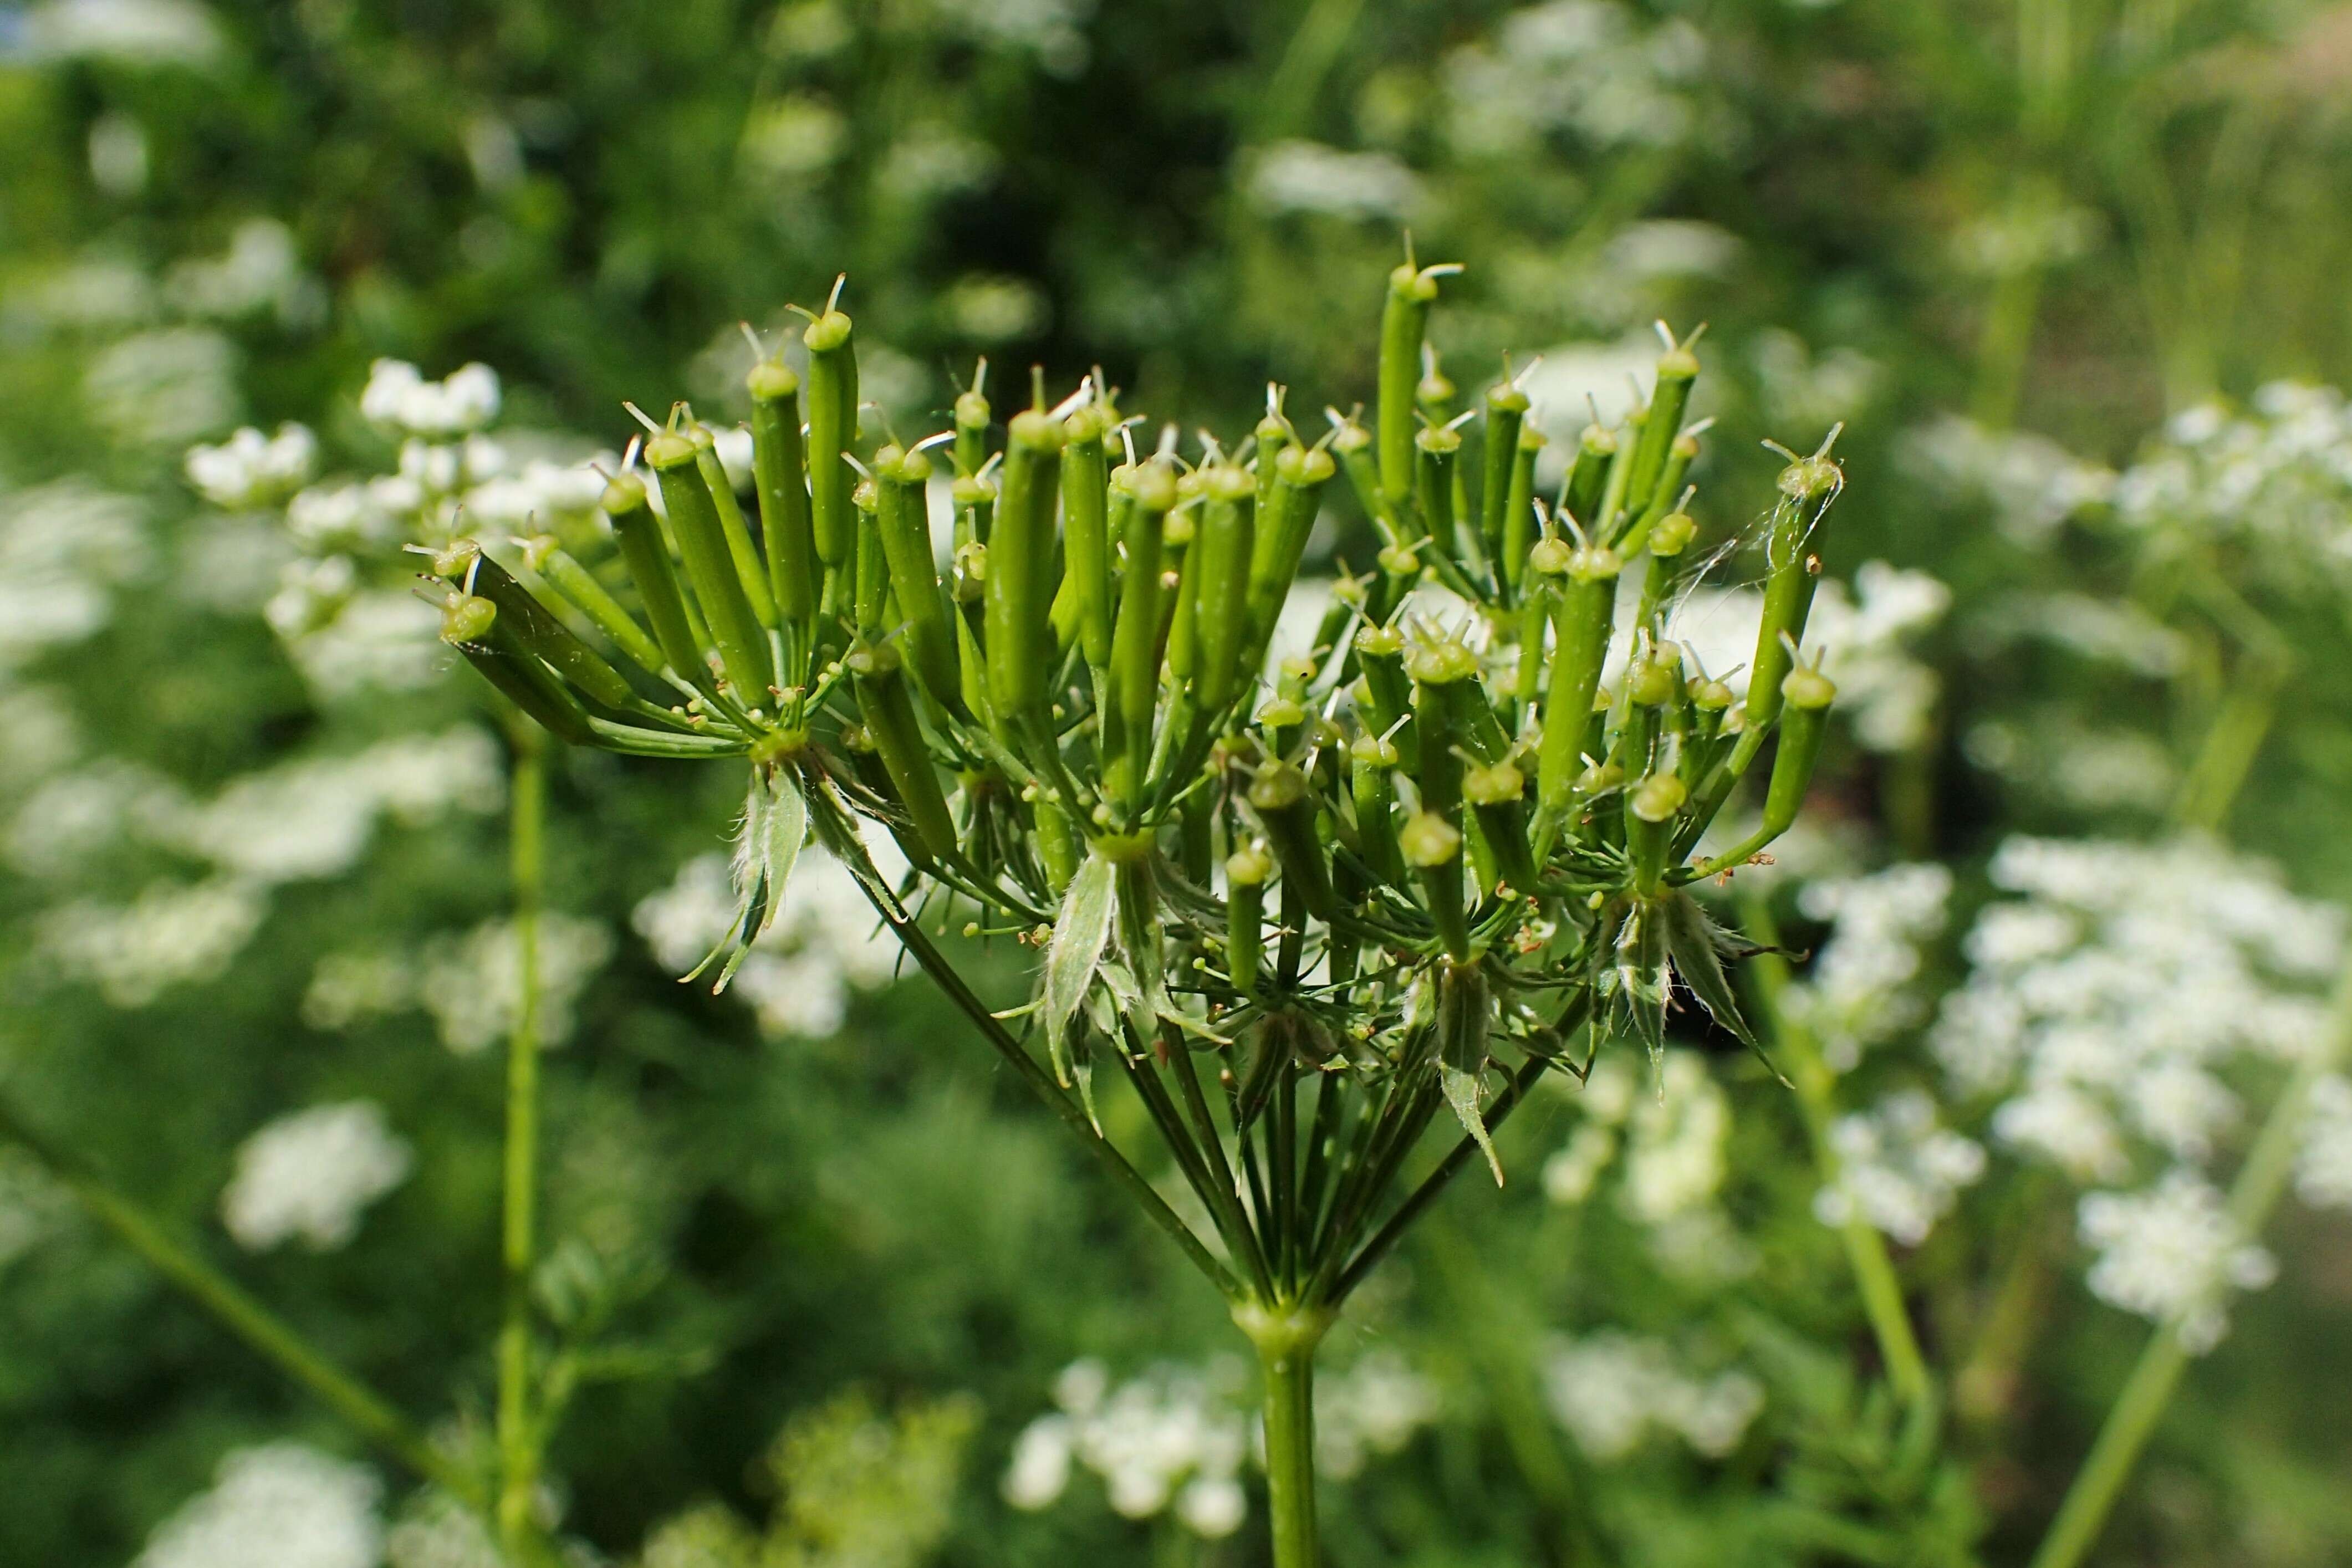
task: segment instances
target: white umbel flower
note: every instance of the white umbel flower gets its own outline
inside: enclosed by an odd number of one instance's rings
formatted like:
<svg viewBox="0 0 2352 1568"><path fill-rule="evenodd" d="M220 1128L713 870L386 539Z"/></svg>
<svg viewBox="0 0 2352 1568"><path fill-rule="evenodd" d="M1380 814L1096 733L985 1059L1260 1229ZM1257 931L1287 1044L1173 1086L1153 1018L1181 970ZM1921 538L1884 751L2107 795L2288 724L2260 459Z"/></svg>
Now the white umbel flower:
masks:
<svg viewBox="0 0 2352 1568"><path fill-rule="evenodd" d="M131 1568L376 1568L383 1552L383 1531L377 1513L382 1487L370 1470L299 1443L287 1441L236 1450L221 1462L215 1487L191 1500L156 1530Z"/></svg>
<svg viewBox="0 0 2352 1568"><path fill-rule="evenodd" d="M2092 1292L2114 1305L2169 1326L2188 1351L2201 1354L2218 1343L2227 1329L2227 1301L2231 1292L2265 1287L2276 1274L2273 1255L2243 1234L2218 1189L2191 1169L2175 1169L2146 1193L2093 1192L2083 1197L2077 1214L2083 1241L2100 1254L2087 1276Z"/></svg>
<svg viewBox="0 0 2352 1568"><path fill-rule="evenodd" d="M229 510L245 510L275 505L287 499L310 479L317 457L317 439L307 426L291 422L280 424L275 435L265 435L257 427L243 426L218 445L198 445L188 451L184 465L189 481L210 504Z"/></svg>
<svg viewBox="0 0 2352 1568"><path fill-rule="evenodd" d="M467 364L440 381L426 380L415 365L397 360L380 359L374 362L360 401L361 413L373 423L417 436L447 438L480 429L497 416L500 402L500 385L496 372L480 362Z"/></svg>
<svg viewBox="0 0 2352 1568"><path fill-rule="evenodd" d="M1838 1180L1818 1192L1813 1209L1825 1225L1842 1226L1857 1217L1902 1243L1914 1246L1924 1240L1937 1220L1952 1208L1960 1189L1981 1177L1987 1159L1980 1145L1939 1124L1935 1102L1927 1093L1915 1089L1892 1093L1870 1111L1841 1116L1831 1127L1829 1141L1837 1162Z"/></svg>
<svg viewBox="0 0 2352 1568"><path fill-rule="evenodd" d="M248 1137L238 1151L236 1173L220 1199L223 1220L233 1238L248 1250L264 1250L297 1238L315 1252L345 1246L356 1234L364 1209L404 1181L414 1163L410 1145L392 1132L382 1107L368 1100L317 1105L276 1120Z"/></svg>

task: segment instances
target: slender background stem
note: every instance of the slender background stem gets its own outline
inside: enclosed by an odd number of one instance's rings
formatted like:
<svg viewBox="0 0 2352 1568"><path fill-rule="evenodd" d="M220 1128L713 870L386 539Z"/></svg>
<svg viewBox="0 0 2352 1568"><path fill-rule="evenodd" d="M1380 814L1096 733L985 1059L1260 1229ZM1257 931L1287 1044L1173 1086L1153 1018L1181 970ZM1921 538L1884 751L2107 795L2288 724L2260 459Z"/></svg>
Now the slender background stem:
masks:
<svg viewBox="0 0 2352 1568"><path fill-rule="evenodd" d="M543 888L545 779L544 744L537 728L524 721L509 727L515 741L510 786L509 861L517 969L517 1008L509 1045L502 1226L502 1317L497 1346L498 1396L496 1420L500 1475L497 1513L499 1538L510 1556L520 1556L532 1533L531 1511L539 1477L541 1443L530 1410L531 1344L530 1291L535 1248L539 1118L539 935Z"/></svg>
<svg viewBox="0 0 2352 1568"><path fill-rule="evenodd" d="M2154 1333L2032 1559L2032 1568L2075 1568L2094 1545L2185 1370L2189 1355L2174 1325L2166 1324ZM2231 1189L2228 1207L2242 1236L2259 1236L2291 1176L2312 1091L2352 1051L2352 967L2347 967L2337 984L2323 1043L2298 1069L2273 1105Z"/></svg>

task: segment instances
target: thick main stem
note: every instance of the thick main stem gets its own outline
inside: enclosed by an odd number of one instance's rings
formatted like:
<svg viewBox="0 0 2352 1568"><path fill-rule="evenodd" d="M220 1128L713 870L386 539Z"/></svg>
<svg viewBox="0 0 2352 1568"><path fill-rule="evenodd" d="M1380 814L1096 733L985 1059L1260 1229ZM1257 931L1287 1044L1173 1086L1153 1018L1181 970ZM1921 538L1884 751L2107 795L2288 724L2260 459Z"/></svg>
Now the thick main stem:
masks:
<svg viewBox="0 0 2352 1568"><path fill-rule="evenodd" d="M2075 1568L2094 1545L2186 1368L2189 1356L2175 1325L2168 1323L2156 1330L2064 1499L2032 1561L2031 1568ZM2258 1237L2292 1175L2310 1097L2316 1084L2352 1051L2352 967L2347 967L2333 998L2325 1041L2299 1068L2272 1109L2230 1193L2229 1211L2242 1237Z"/></svg>
<svg viewBox="0 0 2352 1568"><path fill-rule="evenodd" d="M1234 1318L1257 1348L1264 1384L1264 1419L1274 1568L1316 1568L1319 1562L1315 1490L1313 1386L1314 1354L1331 1321L1329 1312L1298 1307L1267 1307L1250 1302L1235 1309Z"/></svg>
<svg viewBox="0 0 2352 1568"><path fill-rule="evenodd" d="M515 746L510 783L509 866L518 970L517 1007L509 1044L501 1249L503 1301L497 1351L498 1373L497 1433L500 1481L496 1512L499 1536L509 1556L520 1557L532 1537L531 1510L538 1481L540 1444L530 1413L530 1277L534 1262L539 1122L539 934L543 882L544 744L535 726L513 725Z"/></svg>

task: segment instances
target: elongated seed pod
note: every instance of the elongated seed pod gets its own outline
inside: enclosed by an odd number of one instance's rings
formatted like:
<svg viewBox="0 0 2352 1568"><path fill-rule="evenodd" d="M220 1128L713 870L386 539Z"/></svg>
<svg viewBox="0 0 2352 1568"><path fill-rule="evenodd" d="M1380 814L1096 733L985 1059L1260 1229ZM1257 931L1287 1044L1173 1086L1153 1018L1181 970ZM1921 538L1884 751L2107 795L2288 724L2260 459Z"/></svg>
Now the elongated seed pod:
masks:
<svg viewBox="0 0 2352 1568"><path fill-rule="evenodd" d="M1621 444L1614 432L1595 423L1583 427L1567 480L1565 503L1570 516L1596 529L1606 528L1606 519L1600 515L1610 467L1616 462Z"/></svg>
<svg viewBox="0 0 2352 1568"><path fill-rule="evenodd" d="M1112 646L1111 711L1105 716L1106 794L1116 806L1129 810L1140 802L1143 770L1151 752L1152 727L1160 684L1163 541L1169 513L1176 499L1176 477L1167 462L1156 459L1127 471L1125 486L1134 503L1123 540L1125 555Z"/></svg>
<svg viewBox="0 0 2352 1568"><path fill-rule="evenodd" d="M985 649L992 703L1006 719L1042 706L1048 673L1047 623L1061 423L1041 412L1031 409L1015 415L1010 423L1000 497L991 535L984 597Z"/></svg>
<svg viewBox="0 0 2352 1568"><path fill-rule="evenodd" d="M586 712L575 695L504 626L493 602L483 597L454 594L444 614L442 634L494 687L525 715L570 745L594 745L597 740Z"/></svg>
<svg viewBox="0 0 2352 1568"><path fill-rule="evenodd" d="M1228 857L1225 863L1227 892L1227 970L1235 988L1245 993L1255 988L1263 955L1263 917L1265 883L1274 872L1274 861L1261 849L1246 845Z"/></svg>
<svg viewBox="0 0 2352 1568"><path fill-rule="evenodd" d="M1824 458L1806 458L1786 466L1779 479L1781 499L1775 508L1768 532L1765 603L1750 674L1747 719L1749 732L1759 744L1762 732L1780 716L1782 683L1792 666L1791 645L1801 643L1819 568L1807 549L1810 533L1842 480L1834 465Z"/></svg>
<svg viewBox="0 0 2352 1568"><path fill-rule="evenodd" d="M952 409L955 435L953 459L957 478L975 478L986 463L987 432L993 414L989 402L980 390L977 376L973 387L957 396Z"/></svg>
<svg viewBox="0 0 2352 1568"><path fill-rule="evenodd" d="M1535 892L1538 874L1531 850L1525 801L1526 781L1523 770L1507 759L1467 768L1463 780L1464 793L1494 861L1501 882L1516 894L1525 895Z"/></svg>
<svg viewBox="0 0 2352 1568"><path fill-rule="evenodd" d="M1696 524L1686 513L1670 512L1662 517L1650 528L1647 542L1651 556L1640 599L1637 624L1655 633L1658 617L1682 571L1681 558L1695 536Z"/></svg>
<svg viewBox="0 0 2352 1568"><path fill-rule="evenodd" d="M441 575L472 583L472 592L498 606L499 626L521 647L542 661L587 696L608 708L625 709L642 705L642 699L621 674L561 622L521 582L477 546L468 550L450 552L449 567Z"/></svg>
<svg viewBox="0 0 2352 1568"><path fill-rule="evenodd" d="M772 594L782 621L805 632L814 621L820 588L820 564L815 554L805 455L797 402L799 378L789 367L772 360L754 366L745 381L752 401L755 480Z"/></svg>
<svg viewBox="0 0 2352 1568"><path fill-rule="evenodd" d="M1657 361L1655 387L1633 451L1627 489L1628 506L1637 511L1646 510L1662 477L1673 445L1681 430L1682 421L1699 367L1696 355L1685 345L1670 348Z"/></svg>
<svg viewBox="0 0 2352 1568"><path fill-rule="evenodd" d="M1458 827L1433 812L1423 810L1412 815L1398 832L1402 855L1420 879L1429 910L1447 955L1460 964L1471 961L1473 952L1465 916L1460 861L1463 835Z"/></svg>
<svg viewBox="0 0 2352 1568"><path fill-rule="evenodd" d="M1537 535L1534 506L1535 471L1541 452L1549 440L1532 422L1520 425L1505 507L1499 560L1503 577L1513 594L1525 592L1528 558Z"/></svg>
<svg viewBox="0 0 2352 1568"><path fill-rule="evenodd" d="M1413 682L1414 726L1420 735L1412 775L1421 793L1421 810L1459 829L1462 808L1463 751L1471 745L1473 687L1479 676L1475 653L1460 642L1449 637L1414 643L1405 653L1405 666Z"/></svg>
<svg viewBox="0 0 2352 1568"><path fill-rule="evenodd" d="M1674 820L1687 798L1687 788L1676 775L1661 773L1643 778L1626 795L1624 828L1628 851L1633 863L1635 893L1646 897L1657 893L1673 833Z"/></svg>
<svg viewBox="0 0 2352 1568"><path fill-rule="evenodd" d="M1272 499L1272 493L1278 473L1278 465L1283 452L1297 445L1296 436L1288 423L1280 413L1270 409L1254 429L1255 451L1251 469L1256 484L1256 503L1262 528Z"/></svg>
<svg viewBox="0 0 2352 1568"><path fill-rule="evenodd" d="M1257 768L1246 792L1249 802L1263 826L1288 887L1297 894L1309 914L1328 921L1336 908L1327 852L1315 831L1315 801L1307 776L1294 764L1271 758Z"/></svg>
<svg viewBox="0 0 2352 1568"><path fill-rule="evenodd" d="M1412 683L1404 669L1405 638L1392 627L1370 625L1359 632L1355 643L1370 724L1380 734L1392 739L1401 755L1402 767L1409 775L1417 772L1418 737L1412 717L1413 710Z"/></svg>
<svg viewBox="0 0 2352 1568"><path fill-rule="evenodd" d="M1064 601L1067 602L1066 642L1076 642L1089 668L1101 669L1110 663L1112 637L1108 482L1102 413L1094 407L1081 407L1065 422L1061 469L1065 560L1063 583L1055 603L1056 633L1065 630Z"/></svg>
<svg viewBox="0 0 2352 1568"><path fill-rule="evenodd" d="M877 452L873 467L877 497L876 522L891 590L903 622L912 673L932 700L950 709L961 705L955 638L932 550L927 492L933 467L925 453L915 449L888 459Z"/></svg>
<svg viewBox="0 0 2352 1568"><path fill-rule="evenodd" d="M1560 579L1554 601L1554 644L1550 678L1545 697L1542 739L1538 758L1538 801L1545 806L1557 806L1583 766L1580 756L1612 624L1617 579L1623 564L1615 552L1601 545L1569 549L1561 540L1547 540L1531 552L1531 561L1538 571L1556 564Z"/></svg>
<svg viewBox="0 0 2352 1568"><path fill-rule="evenodd" d="M1455 508L1455 485L1462 441L1458 433L1441 425L1423 428L1415 435L1417 506L1436 549L1454 560L1476 559L1475 543L1463 536Z"/></svg>
<svg viewBox="0 0 2352 1568"><path fill-rule="evenodd" d="M631 661L648 673L658 674L667 663L657 644L591 572L562 549L552 536L538 535L524 543L525 560L558 593L582 612Z"/></svg>
<svg viewBox="0 0 2352 1568"><path fill-rule="evenodd" d="M1385 550L1409 543L1416 536L1381 490L1371 434L1351 418L1336 426L1328 448L1348 477L1349 486Z"/></svg>
<svg viewBox="0 0 2352 1568"><path fill-rule="evenodd" d="M780 624L769 583L769 573L751 534L730 477L717 454L715 434L707 427L696 423L686 432L696 446L697 465L713 501L737 578L755 620L764 628L774 629Z"/></svg>
<svg viewBox="0 0 2352 1568"><path fill-rule="evenodd" d="M891 631L889 609L890 581L887 557L881 547L879 513L881 490L872 477L861 478L852 490L852 509L857 520L858 542L851 566L854 588L853 614L859 635L869 640L878 639ZM895 463L899 452L894 445L882 449Z"/></svg>
<svg viewBox="0 0 2352 1568"><path fill-rule="evenodd" d="M1438 291L1435 274L1415 268L1409 261L1390 274L1381 322L1377 366L1377 402L1379 491L1392 508L1401 508L1413 493L1415 469L1414 446L1416 398L1422 371L1421 350L1430 309Z"/></svg>
<svg viewBox="0 0 2352 1568"><path fill-rule="evenodd" d="M861 643L845 657L865 724L899 800L912 822L917 841L933 857L953 853L956 844L953 824L937 773L923 740L913 696L897 652L887 644Z"/></svg>
<svg viewBox="0 0 2352 1568"><path fill-rule="evenodd" d="M711 682L700 643L690 626L682 591L658 521L650 507L646 485L632 474L624 473L608 483L600 502L610 521L621 556L639 595L656 642L673 674L707 689Z"/></svg>
<svg viewBox="0 0 2352 1568"><path fill-rule="evenodd" d="M712 497L697 463L697 449L688 437L665 433L647 442L645 455L660 485L670 529L724 669L740 704L747 708L765 705L772 681L768 645L738 580Z"/></svg>
<svg viewBox="0 0 2352 1568"><path fill-rule="evenodd" d="M1530 402L1526 394L1507 382L1491 388L1486 397L1486 426L1482 455L1480 528L1489 556L1508 562L1513 558L1507 550L1507 527L1513 497L1513 481L1519 456L1520 435ZM1503 574L1507 584L1516 588L1516 568ZM1527 542L1520 539L1517 552L1522 561Z"/></svg>
<svg viewBox="0 0 2352 1568"><path fill-rule="evenodd" d="M1827 713L1836 695L1834 685L1812 668L1800 667L1789 671L1779 690L1783 704L1778 747L1767 792L1763 824L1771 834L1785 831L1796 820L1817 764L1826 729Z"/></svg>
<svg viewBox="0 0 2352 1568"><path fill-rule="evenodd" d="M1192 557L1199 563L1195 609L1198 651L1194 702L1202 718L1220 716L1244 688L1243 658L1250 639L1247 587L1255 529L1255 483L1245 472L1229 465L1217 465L1203 472L1204 501L1200 509Z"/></svg>
<svg viewBox="0 0 2352 1568"><path fill-rule="evenodd" d="M803 335L808 352L808 429L807 450L814 539L817 555L825 567L836 571L848 563L855 546L856 523L851 498L856 477L844 458L855 443L857 424L858 383L852 319L837 309L829 309L811 323Z"/></svg>
<svg viewBox="0 0 2352 1568"><path fill-rule="evenodd" d="M1393 774L1402 759L1398 748L1374 733L1359 737L1350 746L1350 791L1359 848L1368 866L1390 887L1402 889L1407 873L1398 846Z"/></svg>
<svg viewBox="0 0 2352 1568"><path fill-rule="evenodd" d="M1318 513L1322 489L1337 473L1336 461L1325 451L1291 444L1284 446L1271 465L1276 473L1256 519L1247 594L1250 647L1242 663L1244 680L1263 665L1283 603L1292 587Z"/></svg>
<svg viewBox="0 0 2352 1568"><path fill-rule="evenodd" d="M1659 520L1675 510L1682 495L1685 477L1700 449L1697 438L1686 432L1676 436L1670 445L1665 465L1644 507L1636 508L1638 515L1631 517L1622 538L1614 542L1622 553L1629 556L1644 546L1649 530Z"/></svg>

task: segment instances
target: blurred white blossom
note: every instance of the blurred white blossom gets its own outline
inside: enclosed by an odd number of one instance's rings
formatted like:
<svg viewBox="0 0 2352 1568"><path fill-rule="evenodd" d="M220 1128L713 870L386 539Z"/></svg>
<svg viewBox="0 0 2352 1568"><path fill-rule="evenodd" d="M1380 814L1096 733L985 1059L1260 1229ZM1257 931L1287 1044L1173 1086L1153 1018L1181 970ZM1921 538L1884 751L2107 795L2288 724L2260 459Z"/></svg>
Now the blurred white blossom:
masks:
<svg viewBox="0 0 2352 1568"><path fill-rule="evenodd" d="M359 402L362 414L372 422L411 435L446 438L478 430L496 417L500 404L500 384L495 371L478 362L465 365L440 381L427 380L413 363L391 359L375 361Z"/></svg>
<svg viewBox="0 0 2352 1568"><path fill-rule="evenodd" d="M137 574L149 559L144 506L132 497L95 488L83 480L68 478L33 487L0 492L0 672L26 661L47 647L79 641L103 628L112 613L112 591Z"/></svg>
<svg viewBox="0 0 2352 1568"><path fill-rule="evenodd" d="M131 1568L377 1568L383 1552L383 1531L377 1513L382 1488L371 1470L296 1442L282 1441L233 1451L220 1464L215 1487L191 1500L156 1529Z"/></svg>
<svg viewBox="0 0 2352 1568"><path fill-rule="evenodd" d="M1603 1464L1623 1458L1654 1433L1674 1435L1702 1457L1721 1458L1734 1450L1764 1404L1763 1387L1754 1377L1735 1369L1706 1375L1685 1371L1671 1347L1660 1341L1606 1329L1579 1340L1562 1341L1549 1353L1541 1371L1551 1411L1589 1458Z"/></svg>
<svg viewBox="0 0 2352 1568"><path fill-rule="evenodd" d="M185 468L191 483L212 505L238 511L281 503L310 480L316 462L317 440L308 427L295 423L282 423L274 436L266 436L254 426L241 427L220 445L193 447L186 455Z"/></svg>
<svg viewBox="0 0 2352 1568"><path fill-rule="evenodd" d="M1987 1162L1981 1145L1939 1124L1936 1103L1929 1094L1913 1088L1890 1094L1871 1110L1840 1116L1830 1128L1829 1144L1836 1161L1837 1180L1816 1194L1815 1215L1825 1224L1843 1227L1856 1216L1902 1243L1916 1246L1957 1200L1958 1190L1980 1178Z"/></svg>
<svg viewBox="0 0 2352 1568"><path fill-rule="evenodd" d="M212 65L223 52L223 37L210 9L194 0L49 0L28 9L18 23L15 51L35 61L79 58L102 59L145 67L172 66L198 68Z"/></svg>
<svg viewBox="0 0 2352 1568"><path fill-rule="evenodd" d="M460 937L437 939L427 944L420 957L417 998L436 1021L445 1046L456 1053L469 1054L505 1039L514 1030L520 1015L521 946L511 920L495 918ZM536 1033L543 1047L562 1043L574 1028L573 1009L579 992L609 958L614 945L609 932L598 923L558 913L541 913L538 920Z"/></svg>
<svg viewBox="0 0 2352 1568"><path fill-rule="evenodd" d="M2295 1172L2296 1190L2304 1201L2314 1206L2352 1208L2352 1081L2332 1072L2314 1084Z"/></svg>
<svg viewBox="0 0 2352 1568"><path fill-rule="evenodd" d="M84 392L91 413L115 438L136 444L183 445L234 424L244 408L237 381L242 355L228 337L208 328L182 325L140 333L107 346L90 357L84 373Z"/></svg>
<svg viewBox="0 0 2352 1568"><path fill-rule="evenodd" d="M767 1033L824 1038L840 1030L851 992L875 990L892 980L902 951L879 924L854 877L826 852L813 844L801 852L773 920L740 966L730 988L750 1001ZM740 908L724 854L713 852L688 862L670 885L638 903L632 922L662 967L682 974L697 966L725 933ZM905 862L894 841L878 833L867 836L867 848L886 879L902 873Z"/></svg>
<svg viewBox="0 0 2352 1568"><path fill-rule="evenodd" d="M1904 444L1905 466L1945 494L1975 494L1990 504L1996 522L2015 542L2029 546L2042 545L2061 525L2086 507L2105 502L2114 493L2117 476L2105 466L2083 462L2050 439L2025 433L1992 430L1958 415L1948 415L1909 433Z"/></svg>
<svg viewBox="0 0 2352 1568"><path fill-rule="evenodd" d="M1922 967L1922 946L1942 934L1952 881L1948 869L1934 862L1900 865L1864 875L1812 881L1799 894L1799 909L1811 919L1828 922L1831 929L1801 977L1788 988L1782 1006L1790 1017L1811 1030L1826 1065L1838 1073L1853 1070L1866 1048L1894 1038L1920 1020L1926 1006L1913 985Z"/></svg>
<svg viewBox="0 0 2352 1568"><path fill-rule="evenodd" d="M1350 152L1309 141L1278 141L1255 154L1244 186L1253 204L1269 213L1311 213L1360 220L1401 220L1409 216L1423 200L1419 182L1410 169L1394 158L1378 152Z"/></svg>
<svg viewBox="0 0 2352 1568"><path fill-rule="evenodd" d="M45 912L37 924L36 946L59 978L89 980L114 1007L142 1007L173 987L217 977L251 937L268 911L265 892L236 878L222 877L190 884L153 883L127 906L79 899Z"/></svg>
<svg viewBox="0 0 2352 1568"><path fill-rule="evenodd" d="M2191 1354L2201 1354L2217 1344L2227 1330L2227 1300L2231 1291L2263 1288L2275 1276L2273 1256L2244 1235L2217 1188L2192 1169L2174 1169L2145 1193L2092 1192L2079 1202L2078 1223L2083 1242L2099 1253L2086 1278L2093 1292L2111 1304L2168 1325Z"/></svg>
<svg viewBox="0 0 2352 1568"><path fill-rule="evenodd" d="M331 1250L347 1244L355 1236L363 1210L404 1180L414 1162L409 1145L392 1132L381 1105L363 1100L314 1106L275 1120L248 1137L238 1150L235 1175L221 1197L222 1218L232 1237L247 1250L264 1250L298 1237L312 1251Z"/></svg>
<svg viewBox="0 0 2352 1568"><path fill-rule="evenodd" d="M1552 0L1512 12L1502 20L1490 39L1459 47L1444 60L1442 74L1449 140L1461 154L1502 158L1531 149L1548 132L1566 130L1601 146L1681 144L1713 129L1702 91L1706 47L1698 30L1680 18L1652 24L1613 0Z"/></svg>

